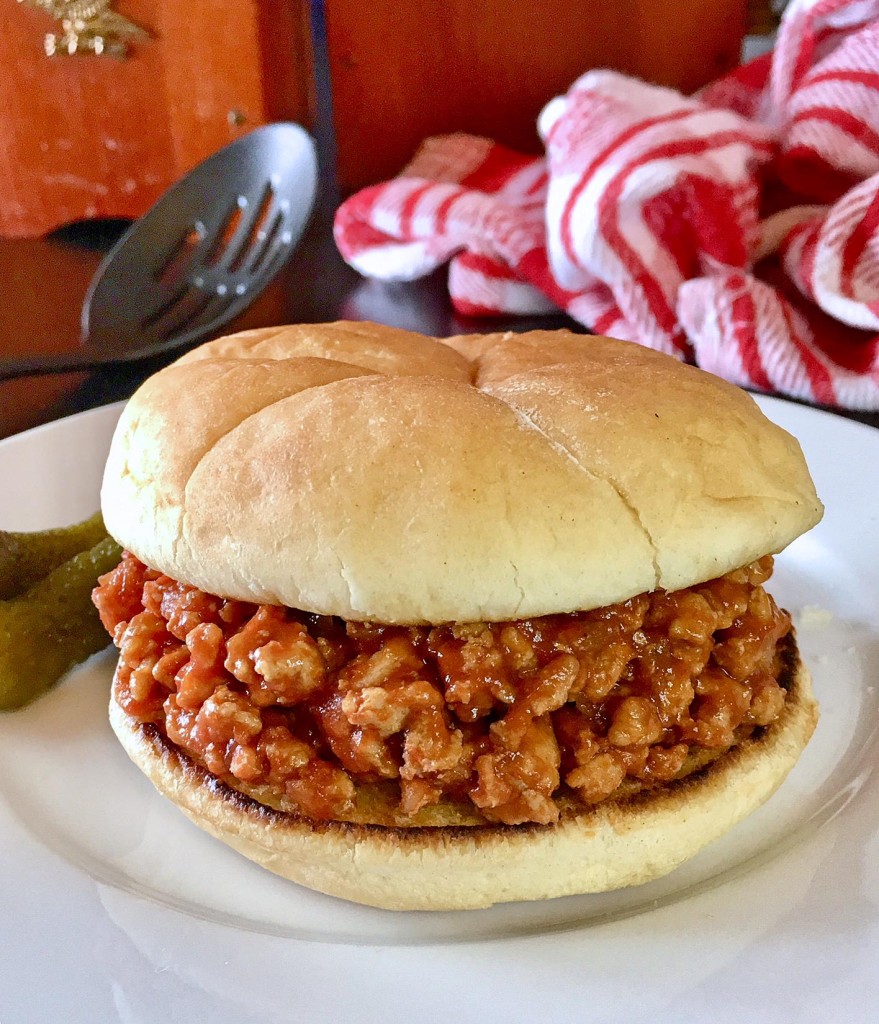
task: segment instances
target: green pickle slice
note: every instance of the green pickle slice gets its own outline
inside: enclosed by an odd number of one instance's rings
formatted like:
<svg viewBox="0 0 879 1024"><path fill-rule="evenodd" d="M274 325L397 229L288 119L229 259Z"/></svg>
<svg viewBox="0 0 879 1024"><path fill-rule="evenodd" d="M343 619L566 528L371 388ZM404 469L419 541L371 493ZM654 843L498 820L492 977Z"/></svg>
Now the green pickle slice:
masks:
<svg viewBox="0 0 879 1024"><path fill-rule="evenodd" d="M98 576L115 568L121 556L121 547L106 535L101 523L100 530L103 539L63 561L12 599L0 601L0 710L9 711L23 706L50 689L67 671L108 645L109 639L90 597ZM77 536L94 537L86 529ZM60 543L54 551L64 550Z"/></svg>
<svg viewBox="0 0 879 1024"><path fill-rule="evenodd" d="M91 518L69 527L44 531L21 533L0 531L0 602L19 596L63 563L80 553L92 548L107 536L101 514L97 513Z"/></svg>

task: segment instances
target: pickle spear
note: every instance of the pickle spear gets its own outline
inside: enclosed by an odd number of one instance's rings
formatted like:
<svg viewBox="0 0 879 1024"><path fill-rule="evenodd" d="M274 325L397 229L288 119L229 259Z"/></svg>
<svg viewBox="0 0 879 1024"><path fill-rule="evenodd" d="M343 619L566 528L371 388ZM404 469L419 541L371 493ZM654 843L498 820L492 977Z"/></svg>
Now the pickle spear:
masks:
<svg viewBox="0 0 879 1024"><path fill-rule="evenodd" d="M121 547L111 538L105 536L100 542L65 561L16 597L0 602L0 710L12 710L32 701L50 688L71 668L108 645L109 640L90 597L98 576L111 570L121 558Z"/></svg>
<svg viewBox="0 0 879 1024"><path fill-rule="evenodd" d="M107 536L101 515L97 513L89 519L69 527L36 532L22 533L0 531L0 602L19 596L63 563L80 553L91 549Z"/></svg>

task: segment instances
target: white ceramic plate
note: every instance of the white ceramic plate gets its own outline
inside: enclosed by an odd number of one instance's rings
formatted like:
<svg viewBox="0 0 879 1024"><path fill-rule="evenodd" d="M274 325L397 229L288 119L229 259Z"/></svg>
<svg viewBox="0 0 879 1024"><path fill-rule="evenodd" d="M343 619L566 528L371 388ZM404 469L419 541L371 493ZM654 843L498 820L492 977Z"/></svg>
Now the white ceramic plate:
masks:
<svg viewBox="0 0 879 1024"><path fill-rule="evenodd" d="M834 416L766 398L760 402L770 416L800 438L828 512L821 525L779 557L771 590L794 612L804 656L812 668L823 715L815 737L787 782L765 807L682 869L651 885L615 893L462 913L397 915L355 906L284 883L203 834L158 796L117 745L105 720L113 655L99 655L28 710L0 717L0 1023L11 1024L178 1021L247 1024L251 1022L584 1021L666 1024L688 1022L876 1021L879 996L879 785L873 773L879 761L879 432ZM34 529L73 522L95 511L100 473L118 408L109 406L0 442L0 529Z"/></svg>

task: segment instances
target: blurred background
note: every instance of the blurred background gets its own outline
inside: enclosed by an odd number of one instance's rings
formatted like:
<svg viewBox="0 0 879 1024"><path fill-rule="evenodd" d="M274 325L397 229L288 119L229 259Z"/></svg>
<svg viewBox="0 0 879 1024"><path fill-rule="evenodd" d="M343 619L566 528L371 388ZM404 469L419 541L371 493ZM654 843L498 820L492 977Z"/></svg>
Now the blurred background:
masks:
<svg viewBox="0 0 879 1024"><path fill-rule="evenodd" d="M331 216L341 196L398 172L424 137L453 130L484 134L525 152L538 152L536 116L543 105L589 67L608 66L691 92L739 63L744 46L751 55L769 40L779 14L770 3L741 0L541 0L522 5L500 0L243 0L204 0L196 4L167 0L4 0L0 50L0 355L63 352L78 345L81 299L101 257L129 220L138 217L179 177L218 148L263 123L288 119L306 126L317 138L321 170L320 199L312 227L289 266L234 327L360 315L440 334L475 328L453 316L444 290L433 280L398 288L363 281L341 261L331 240ZM120 369L0 383L0 436L128 393L157 365L148 362Z"/></svg>
<svg viewBox="0 0 879 1024"><path fill-rule="evenodd" d="M690 93L738 63L747 32L766 35L775 20L770 4L735 0L544 0L516 5L500 0L258 0L204 0L196 5L167 0L2 0L7 6L0 43L0 60L7 71L0 81L0 236L34 237L81 219L139 216L175 178L226 142L266 121L290 119L334 137L338 184L344 193L395 174L426 136L455 130L487 135L518 150L537 151L536 117L543 105L589 67L607 66Z"/></svg>

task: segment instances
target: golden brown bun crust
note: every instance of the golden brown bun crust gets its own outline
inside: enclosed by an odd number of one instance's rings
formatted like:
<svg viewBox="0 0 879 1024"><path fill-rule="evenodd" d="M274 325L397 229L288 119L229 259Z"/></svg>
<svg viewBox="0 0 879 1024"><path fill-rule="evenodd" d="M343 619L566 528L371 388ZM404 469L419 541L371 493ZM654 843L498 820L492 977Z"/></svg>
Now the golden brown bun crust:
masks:
<svg viewBox="0 0 879 1024"><path fill-rule="evenodd" d="M561 332L463 337L446 342L371 324L332 324L251 331L203 346L147 381L124 410L108 462L101 501L109 533L149 565L213 594L361 620L402 623L514 619L604 606L659 587L676 590L723 574L785 545L817 522L823 512L796 440L766 419L748 395L720 379L633 344Z"/></svg>
<svg viewBox="0 0 879 1024"><path fill-rule="evenodd" d="M391 828L335 822L316 823L262 806L218 781L167 742L154 727L139 725L111 701L110 720L127 753L163 794L174 802L199 826L273 872L318 891L368 905L390 909L434 910L479 908L501 902L542 899L641 884L670 872L757 808L775 791L797 760L814 730L818 715L808 675L792 642L784 682L789 692L780 719L691 776L628 799L609 801L590 809L564 815L557 825Z"/></svg>

